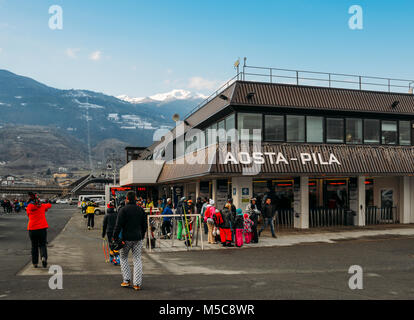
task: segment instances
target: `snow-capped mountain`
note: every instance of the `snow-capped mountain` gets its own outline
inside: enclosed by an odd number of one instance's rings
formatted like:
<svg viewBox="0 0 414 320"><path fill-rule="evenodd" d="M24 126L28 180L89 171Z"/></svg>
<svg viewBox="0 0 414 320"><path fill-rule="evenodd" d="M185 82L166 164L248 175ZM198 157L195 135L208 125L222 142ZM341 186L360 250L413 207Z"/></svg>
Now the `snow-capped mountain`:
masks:
<svg viewBox="0 0 414 320"><path fill-rule="evenodd" d="M181 89L175 89L169 92L156 94L148 97L130 97L126 95L121 95L117 96L118 99L129 102L135 104L143 103L148 102L167 102L175 100L199 100L197 99L203 100L208 97L204 95L199 93L193 93L189 91Z"/></svg>

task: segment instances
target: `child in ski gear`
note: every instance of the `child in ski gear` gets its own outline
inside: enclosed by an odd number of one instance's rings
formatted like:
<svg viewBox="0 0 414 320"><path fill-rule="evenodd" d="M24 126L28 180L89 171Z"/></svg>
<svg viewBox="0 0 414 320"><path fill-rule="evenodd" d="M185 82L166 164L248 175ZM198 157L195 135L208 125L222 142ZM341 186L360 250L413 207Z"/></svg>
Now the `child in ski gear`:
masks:
<svg viewBox="0 0 414 320"><path fill-rule="evenodd" d="M244 214L244 229L243 231L245 239L246 244L248 244L251 242L253 235L253 226L254 222L250 219L248 214Z"/></svg>
<svg viewBox="0 0 414 320"><path fill-rule="evenodd" d="M258 221L260 213L256 204L256 198L252 198L250 202L247 206L246 208L246 212L249 214L249 218L253 221L252 232L252 237L251 242L254 243L258 243L258 234L257 229Z"/></svg>
<svg viewBox="0 0 414 320"><path fill-rule="evenodd" d="M242 209L241 210L240 208L236 210L236 217L234 222L235 236L235 242L237 247L242 247L243 245L243 237L244 223L244 219Z"/></svg>

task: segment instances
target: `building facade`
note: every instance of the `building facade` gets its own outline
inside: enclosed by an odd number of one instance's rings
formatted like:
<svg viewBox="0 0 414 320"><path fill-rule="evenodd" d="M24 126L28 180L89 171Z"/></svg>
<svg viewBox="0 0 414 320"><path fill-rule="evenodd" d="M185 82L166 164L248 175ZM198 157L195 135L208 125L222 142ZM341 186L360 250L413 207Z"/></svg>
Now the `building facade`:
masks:
<svg viewBox="0 0 414 320"><path fill-rule="evenodd" d="M278 213L277 224L294 228L351 225L361 226L382 223L414 223L414 95L409 93L399 93L236 80L219 92L178 124L164 139L143 150L120 171L120 186L133 186L141 196L153 198L171 197L175 200L184 195L191 198L206 197L214 199L220 208L230 196L237 207L244 209L253 195L259 202L266 197L271 197Z"/></svg>

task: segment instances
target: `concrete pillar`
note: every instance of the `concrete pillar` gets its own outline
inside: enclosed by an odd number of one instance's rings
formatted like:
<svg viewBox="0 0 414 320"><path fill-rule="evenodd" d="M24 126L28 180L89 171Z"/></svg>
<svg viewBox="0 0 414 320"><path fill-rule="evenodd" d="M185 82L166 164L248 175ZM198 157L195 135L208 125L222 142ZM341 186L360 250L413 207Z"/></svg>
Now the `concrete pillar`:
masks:
<svg viewBox="0 0 414 320"><path fill-rule="evenodd" d="M364 176L359 176L358 178L357 193L357 208L354 209L350 208L355 211L357 215L356 216L354 222L356 226L365 226L365 220L366 202L365 204L366 196L365 183L366 177Z"/></svg>
<svg viewBox="0 0 414 320"><path fill-rule="evenodd" d="M305 229L309 229L309 177L303 176L295 179L294 188L294 228Z"/></svg>
<svg viewBox="0 0 414 320"><path fill-rule="evenodd" d="M200 182L198 179L196 182L196 199L195 199L196 201L199 196L200 198Z"/></svg>
<svg viewBox="0 0 414 320"><path fill-rule="evenodd" d="M407 176L403 176L402 178L401 176L400 191L400 206L399 211L400 223L407 224L413 222L412 217L412 194L411 196L412 177Z"/></svg>
<svg viewBox="0 0 414 320"><path fill-rule="evenodd" d="M215 179L213 180L212 181L212 198L214 201L215 202L216 202L217 186L217 180Z"/></svg>
<svg viewBox="0 0 414 320"><path fill-rule="evenodd" d="M233 204L237 207L235 208L240 208L244 211L250 199L253 195L253 185L252 181L253 181L252 177L243 176L241 177L233 177L232 180L232 191Z"/></svg>

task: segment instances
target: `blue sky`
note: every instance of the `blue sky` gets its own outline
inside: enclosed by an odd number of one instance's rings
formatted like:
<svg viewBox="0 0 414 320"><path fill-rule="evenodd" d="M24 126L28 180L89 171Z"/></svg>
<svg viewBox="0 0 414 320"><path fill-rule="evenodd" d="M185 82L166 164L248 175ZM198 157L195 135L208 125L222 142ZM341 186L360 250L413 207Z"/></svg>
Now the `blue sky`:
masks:
<svg viewBox="0 0 414 320"><path fill-rule="evenodd" d="M234 75L233 62L239 57L247 56L249 64L284 68L407 78L414 78L414 3L410 1L310 1L302 0L277 1L155 0L150 1L64 0L45 1L0 0L0 68L31 77L53 87L89 89L113 95L126 94L137 97L150 95L175 89L184 89L207 94L223 82ZM348 26L349 15L348 8L355 3L363 8L363 30L351 30ZM51 30L48 26L50 5L61 5L63 12L63 30Z"/></svg>

